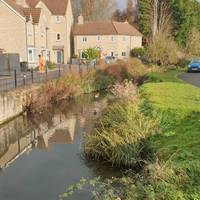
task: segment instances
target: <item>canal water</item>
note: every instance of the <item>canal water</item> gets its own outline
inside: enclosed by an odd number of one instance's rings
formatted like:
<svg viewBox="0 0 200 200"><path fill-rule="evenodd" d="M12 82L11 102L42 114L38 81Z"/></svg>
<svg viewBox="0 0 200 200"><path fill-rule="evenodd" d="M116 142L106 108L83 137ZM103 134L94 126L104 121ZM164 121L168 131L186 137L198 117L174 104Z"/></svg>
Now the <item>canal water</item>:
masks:
<svg viewBox="0 0 200 200"><path fill-rule="evenodd" d="M50 109L47 113L37 116L31 118L24 115L19 117L0 127L0 200L57 200L59 195L62 194L67 186L77 183L82 178L93 178L99 176L105 177L118 176L118 171L101 163L89 162L84 159L81 148L82 139L84 134L91 132L97 119L101 114L102 109L106 107L107 103L107 98L103 96L97 99L92 95L77 98L72 102L62 102L58 107ZM68 199L75 200L90 200L90 193L86 190L76 193Z"/></svg>

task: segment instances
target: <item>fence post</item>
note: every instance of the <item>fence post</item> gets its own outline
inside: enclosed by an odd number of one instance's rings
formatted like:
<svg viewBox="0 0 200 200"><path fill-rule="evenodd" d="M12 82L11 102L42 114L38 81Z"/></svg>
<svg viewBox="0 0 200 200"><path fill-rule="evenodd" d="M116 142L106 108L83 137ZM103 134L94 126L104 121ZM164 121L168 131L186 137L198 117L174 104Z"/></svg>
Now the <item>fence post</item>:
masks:
<svg viewBox="0 0 200 200"><path fill-rule="evenodd" d="M31 68L31 80L33 84L34 82L33 69L34 68Z"/></svg>
<svg viewBox="0 0 200 200"><path fill-rule="evenodd" d="M17 88L17 70L15 68L14 73L14 78L15 88Z"/></svg>
<svg viewBox="0 0 200 200"><path fill-rule="evenodd" d="M48 72L47 65L45 70L46 74L46 78L47 78Z"/></svg>
<svg viewBox="0 0 200 200"><path fill-rule="evenodd" d="M23 83L25 87L26 84L26 74L23 74Z"/></svg>
<svg viewBox="0 0 200 200"><path fill-rule="evenodd" d="M58 64L59 72L59 78L61 75L61 69L60 64Z"/></svg>
<svg viewBox="0 0 200 200"><path fill-rule="evenodd" d="M81 64L79 62L79 74L81 74Z"/></svg>
<svg viewBox="0 0 200 200"><path fill-rule="evenodd" d="M71 66L71 62L69 65L69 71L70 73L72 69Z"/></svg>

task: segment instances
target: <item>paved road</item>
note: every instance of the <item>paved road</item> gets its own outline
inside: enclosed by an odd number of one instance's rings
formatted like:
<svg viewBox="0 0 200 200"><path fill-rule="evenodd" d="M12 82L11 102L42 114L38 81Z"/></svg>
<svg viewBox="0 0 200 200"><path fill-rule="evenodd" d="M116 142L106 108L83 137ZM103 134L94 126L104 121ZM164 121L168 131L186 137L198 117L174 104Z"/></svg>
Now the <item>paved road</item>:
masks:
<svg viewBox="0 0 200 200"><path fill-rule="evenodd" d="M200 73L183 73L179 75L178 74L178 78L179 78L184 81L198 87L200 87Z"/></svg>

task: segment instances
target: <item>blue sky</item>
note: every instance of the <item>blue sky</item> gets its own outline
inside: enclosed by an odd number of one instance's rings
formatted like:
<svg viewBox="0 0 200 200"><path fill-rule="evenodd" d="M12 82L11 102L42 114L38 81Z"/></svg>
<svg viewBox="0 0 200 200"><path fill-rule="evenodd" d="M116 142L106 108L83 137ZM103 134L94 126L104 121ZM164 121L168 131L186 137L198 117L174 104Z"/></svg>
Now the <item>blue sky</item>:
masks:
<svg viewBox="0 0 200 200"><path fill-rule="evenodd" d="M118 7L123 9L124 7L125 9L126 4L126 0L117 0Z"/></svg>

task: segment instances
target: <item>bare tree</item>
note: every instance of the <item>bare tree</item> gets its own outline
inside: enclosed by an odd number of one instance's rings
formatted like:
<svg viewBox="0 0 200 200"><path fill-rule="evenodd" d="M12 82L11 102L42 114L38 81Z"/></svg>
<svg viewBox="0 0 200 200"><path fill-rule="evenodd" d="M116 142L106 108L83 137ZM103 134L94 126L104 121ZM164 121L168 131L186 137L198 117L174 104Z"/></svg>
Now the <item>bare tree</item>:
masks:
<svg viewBox="0 0 200 200"><path fill-rule="evenodd" d="M127 8L126 12L127 20L130 24L133 24L135 20L135 12L134 14L135 11L133 3L133 0L127 0Z"/></svg>
<svg viewBox="0 0 200 200"><path fill-rule="evenodd" d="M85 20L89 21L94 20L106 20L111 18L114 8L115 10L115 5L116 5L114 0L80 0L80 4L82 15L84 16Z"/></svg>
<svg viewBox="0 0 200 200"><path fill-rule="evenodd" d="M147 11L145 18L146 16L147 21L149 21L149 24L151 32L153 39L157 34L164 33L170 33L172 28L173 22L171 7L168 0L150 0L150 4L146 7Z"/></svg>
<svg viewBox="0 0 200 200"><path fill-rule="evenodd" d="M124 22L127 18L126 12L124 11L122 11L118 9L113 13L112 18L112 20L120 22Z"/></svg>
<svg viewBox="0 0 200 200"><path fill-rule="evenodd" d="M78 16L82 13L81 12L80 0L73 0L72 1L71 0L72 4L73 13L74 17L76 23L77 21Z"/></svg>

